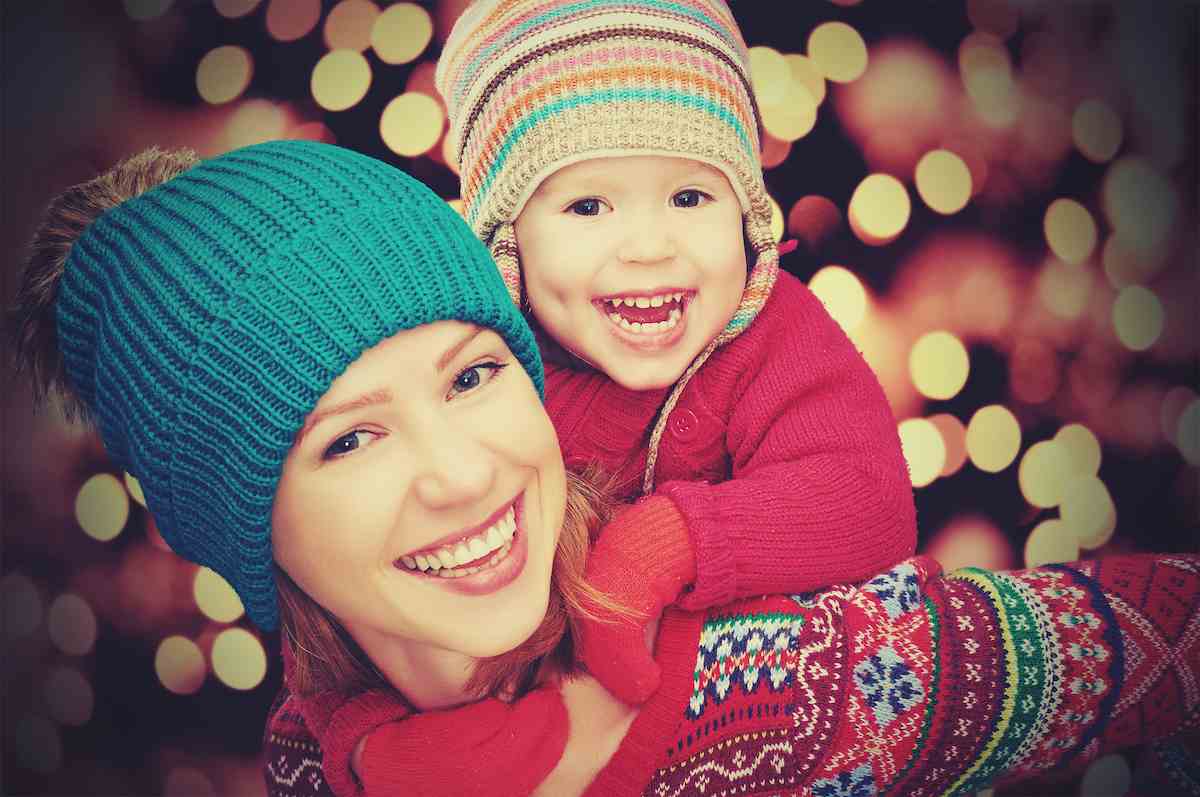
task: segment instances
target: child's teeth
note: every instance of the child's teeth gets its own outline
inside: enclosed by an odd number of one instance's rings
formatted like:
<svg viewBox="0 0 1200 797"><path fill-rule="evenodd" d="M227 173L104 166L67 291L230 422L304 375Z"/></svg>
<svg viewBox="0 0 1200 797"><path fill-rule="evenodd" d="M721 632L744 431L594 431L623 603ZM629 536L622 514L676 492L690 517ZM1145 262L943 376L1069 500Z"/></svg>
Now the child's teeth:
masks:
<svg viewBox="0 0 1200 797"><path fill-rule="evenodd" d="M664 297L660 296L654 296L650 301L650 306L655 307L661 307L665 301Z"/></svg>
<svg viewBox="0 0 1200 797"><path fill-rule="evenodd" d="M648 308L651 306L649 298L643 297L638 297L635 301L636 306L640 308Z"/></svg>
<svg viewBox="0 0 1200 797"><path fill-rule="evenodd" d="M622 306L622 300L619 298L612 298L608 300L612 305L615 308Z"/></svg>
<svg viewBox="0 0 1200 797"><path fill-rule="evenodd" d="M681 311L678 309L672 309L669 314L668 322L670 322L673 326L675 321L676 323L681 316Z"/></svg>

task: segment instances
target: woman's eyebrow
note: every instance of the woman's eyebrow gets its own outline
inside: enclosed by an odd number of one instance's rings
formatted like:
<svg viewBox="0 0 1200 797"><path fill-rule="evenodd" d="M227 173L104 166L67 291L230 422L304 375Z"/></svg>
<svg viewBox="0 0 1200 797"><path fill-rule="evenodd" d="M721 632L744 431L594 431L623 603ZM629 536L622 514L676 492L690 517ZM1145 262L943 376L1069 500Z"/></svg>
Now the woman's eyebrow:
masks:
<svg viewBox="0 0 1200 797"><path fill-rule="evenodd" d="M446 349L436 362L436 367L439 372L443 371L452 360L472 341L485 330L481 327L475 327L467 332L463 337Z"/></svg>
<svg viewBox="0 0 1200 797"><path fill-rule="evenodd" d="M306 421L297 438L297 444L302 441L305 435L313 428L327 418L366 407L391 401L393 396L392 392L386 388L382 388L356 397L327 408L313 412Z"/></svg>

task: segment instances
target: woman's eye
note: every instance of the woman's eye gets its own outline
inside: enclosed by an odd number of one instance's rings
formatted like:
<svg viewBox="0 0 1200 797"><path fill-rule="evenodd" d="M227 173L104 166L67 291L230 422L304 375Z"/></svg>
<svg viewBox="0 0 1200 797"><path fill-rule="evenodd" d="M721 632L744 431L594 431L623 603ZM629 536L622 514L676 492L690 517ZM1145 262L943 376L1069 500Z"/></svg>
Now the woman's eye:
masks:
<svg viewBox="0 0 1200 797"><path fill-rule="evenodd" d="M673 205L676 207L687 208L697 207L707 199L707 195L700 191L695 189L688 189L676 193L672 198Z"/></svg>
<svg viewBox="0 0 1200 797"><path fill-rule="evenodd" d="M574 215L587 216L594 216L599 215L604 212L606 206L601 200L594 198L580 199L568 206L568 211Z"/></svg>
<svg viewBox="0 0 1200 797"><path fill-rule="evenodd" d="M456 375L452 384L449 397L463 394L471 391L490 381L507 365L494 362L486 362L467 367Z"/></svg>
<svg viewBox="0 0 1200 797"><path fill-rule="evenodd" d="M333 459L345 456L362 447L369 444L371 439L375 437L375 433L364 430L356 430L336 439L324 452L324 459Z"/></svg>

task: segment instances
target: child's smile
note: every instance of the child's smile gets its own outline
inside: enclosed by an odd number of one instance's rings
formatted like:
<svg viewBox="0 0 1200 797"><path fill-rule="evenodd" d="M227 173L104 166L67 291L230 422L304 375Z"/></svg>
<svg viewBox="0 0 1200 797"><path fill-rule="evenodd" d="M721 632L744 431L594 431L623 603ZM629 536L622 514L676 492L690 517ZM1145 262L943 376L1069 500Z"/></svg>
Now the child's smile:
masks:
<svg viewBox="0 0 1200 797"><path fill-rule="evenodd" d="M538 321L556 341L629 389L646 390L670 386L728 322L742 297L746 276L742 207L729 181L720 170L692 159L664 156L599 157L566 166L544 180L517 218L516 229L527 298Z"/></svg>

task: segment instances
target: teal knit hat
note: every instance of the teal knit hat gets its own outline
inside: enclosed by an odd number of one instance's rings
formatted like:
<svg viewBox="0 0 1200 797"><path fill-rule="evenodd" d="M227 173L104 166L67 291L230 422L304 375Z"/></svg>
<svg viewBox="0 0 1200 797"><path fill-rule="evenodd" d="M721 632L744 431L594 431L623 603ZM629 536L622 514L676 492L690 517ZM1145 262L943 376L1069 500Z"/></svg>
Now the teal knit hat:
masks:
<svg viewBox="0 0 1200 797"><path fill-rule="evenodd" d="M335 146L305 141L277 141L245 148L208 160L103 214L72 246L56 303L59 344L70 383L96 418L103 441L114 462L138 478L162 535L174 551L223 575L239 594L252 621L267 631L279 623L270 535L272 504L285 459L306 417L336 378L367 349L399 331L440 320L458 320L494 329L504 340L542 393L543 371L531 332L510 299L490 255L455 211L420 182L384 162Z"/></svg>

